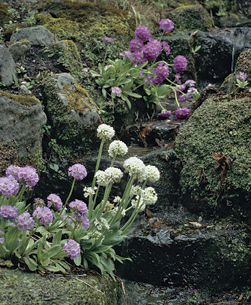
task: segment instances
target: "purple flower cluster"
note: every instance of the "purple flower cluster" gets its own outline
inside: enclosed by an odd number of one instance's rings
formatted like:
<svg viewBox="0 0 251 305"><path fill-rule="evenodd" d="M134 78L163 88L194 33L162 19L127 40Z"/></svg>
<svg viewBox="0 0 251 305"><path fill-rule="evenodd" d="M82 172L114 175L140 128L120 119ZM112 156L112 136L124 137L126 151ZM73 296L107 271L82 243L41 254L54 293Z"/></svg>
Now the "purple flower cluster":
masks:
<svg viewBox="0 0 251 305"><path fill-rule="evenodd" d="M187 60L184 56L180 55L179 55L175 57L174 60L174 70L177 72L181 72L185 70L187 66Z"/></svg>
<svg viewBox="0 0 251 305"><path fill-rule="evenodd" d="M114 40L113 39L108 37L104 37L103 40L105 42L107 42L114 43Z"/></svg>
<svg viewBox="0 0 251 305"><path fill-rule="evenodd" d="M13 207L9 205L4 205L0 207L0 217L4 218L5 219L15 219L17 216L17 208L15 206Z"/></svg>
<svg viewBox="0 0 251 305"><path fill-rule="evenodd" d="M14 177L10 175L11 176L5 177L1 177L0 180L0 194L2 194L7 198L8 198L17 194L19 189L19 184L15 179Z"/></svg>
<svg viewBox="0 0 251 305"><path fill-rule="evenodd" d="M150 32L148 28L146 26L142 25L143 26L138 26L136 30L135 29L135 34L137 38L141 40L143 42L145 42L149 40L150 36Z"/></svg>
<svg viewBox="0 0 251 305"><path fill-rule="evenodd" d="M73 239L69 239L69 241L65 243L64 248L64 250L67 254L69 258L73 260L73 259L77 258L80 254L81 250L79 243L78 243L74 240Z"/></svg>
<svg viewBox="0 0 251 305"><path fill-rule="evenodd" d="M152 72L158 76L152 79L152 83L157 84L159 84L163 82L165 78L166 79L169 75L169 68L165 63L161 62L158 65L158 67L154 69L153 70Z"/></svg>
<svg viewBox="0 0 251 305"><path fill-rule="evenodd" d="M29 230L29 231L33 229L35 222L34 220L29 213L26 212L20 215L16 218L16 224L19 230L25 230L23 231Z"/></svg>
<svg viewBox="0 0 251 305"><path fill-rule="evenodd" d="M134 39L133 39L130 41L129 48L132 53L139 51L142 51L143 47L144 46L142 41L136 38Z"/></svg>
<svg viewBox="0 0 251 305"><path fill-rule="evenodd" d="M69 168L68 171L68 176L72 177L77 180L81 180L87 176L87 172L85 166L80 164L75 164Z"/></svg>
<svg viewBox="0 0 251 305"><path fill-rule="evenodd" d="M15 165L10 165L6 170L6 176L12 176L17 180L19 180L18 174L20 169L20 167Z"/></svg>
<svg viewBox="0 0 251 305"><path fill-rule="evenodd" d="M161 52L161 48L160 48L158 43L155 41L150 41L144 46L143 50L143 54L145 59L149 61L152 61L156 59L160 53Z"/></svg>
<svg viewBox="0 0 251 305"><path fill-rule="evenodd" d="M18 176L19 180L22 180L22 182L26 183L27 186L31 187L36 185L39 180L39 177L37 173L35 168L31 166L26 166L19 169Z"/></svg>
<svg viewBox="0 0 251 305"><path fill-rule="evenodd" d="M34 206L37 207L44 207L45 205L45 203L43 199L39 198L34 198Z"/></svg>
<svg viewBox="0 0 251 305"><path fill-rule="evenodd" d="M132 61L133 63L139 65L140 65L146 62L147 60L144 56L143 51L138 51L134 53L133 52Z"/></svg>
<svg viewBox="0 0 251 305"><path fill-rule="evenodd" d="M89 221L87 217L86 216L88 211L87 206L83 201L76 199L70 203L69 206L74 213L74 216L73 216L77 222L81 223L81 228L84 229L88 229L89 227Z"/></svg>
<svg viewBox="0 0 251 305"><path fill-rule="evenodd" d="M167 57L170 53L171 51L171 49L169 45L166 41L162 41L162 45L164 50L165 50L166 54Z"/></svg>
<svg viewBox="0 0 251 305"><path fill-rule="evenodd" d="M122 91L121 90L119 87L112 87L112 94L113 92L116 96L120 96Z"/></svg>
<svg viewBox="0 0 251 305"><path fill-rule="evenodd" d="M33 212L33 216L37 218L40 222L41 223L45 226L46 226L52 222L53 220L53 214L49 208L47 207L39 207Z"/></svg>
<svg viewBox="0 0 251 305"><path fill-rule="evenodd" d="M174 28L174 24L172 20L168 19L161 19L159 23L160 27L159 28L164 31L167 32L171 32Z"/></svg>
<svg viewBox="0 0 251 305"><path fill-rule="evenodd" d="M58 211L62 208L63 204L61 199L58 195L54 194L50 194L47 198L47 203L48 207L52 207L51 206L57 211Z"/></svg>
<svg viewBox="0 0 251 305"><path fill-rule="evenodd" d="M190 111L192 111L185 106L184 105L181 109L179 106L175 112L175 117L178 119L185 119L185 118L189 117Z"/></svg>
<svg viewBox="0 0 251 305"><path fill-rule="evenodd" d="M235 75L235 78L241 80L241 81L245 81L247 78L247 74L243 72L239 72L239 73Z"/></svg>
<svg viewBox="0 0 251 305"><path fill-rule="evenodd" d="M166 111L164 112L158 113L158 116L161 118L165 119L171 115L171 111Z"/></svg>

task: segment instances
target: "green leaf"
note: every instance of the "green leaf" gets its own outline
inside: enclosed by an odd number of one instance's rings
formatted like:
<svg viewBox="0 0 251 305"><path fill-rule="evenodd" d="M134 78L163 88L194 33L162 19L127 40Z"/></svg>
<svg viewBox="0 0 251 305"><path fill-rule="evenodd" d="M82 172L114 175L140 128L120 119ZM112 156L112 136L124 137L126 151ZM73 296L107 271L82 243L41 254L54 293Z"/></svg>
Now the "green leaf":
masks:
<svg viewBox="0 0 251 305"><path fill-rule="evenodd" d="M91 75L94 77L101 77L101 74L98 73L92 70L90 70Z"/></svg>
<svg viewBox="0 0 251 305"><path fill-rule="evenodd" d="M74 262L76 266L79 266L81 263L81 255L80 255L74 259Z"/></svg>
<svg viewBox="0 0 251 305"><path fill-rule="evenodd" d="M44 270L45 269L52 272L57 272L61 271L59 267L58 269L58 266L44 266Z"/></svg>
<svg viewBox="0 0 251 305"><path fill-rule="evenodd" d="M17 227L9 227L9 228L6 234L5 235L5 245L6 249L13 253L14 251L17 247L19 243L18 237L21 235L21 231L19 231Z"/></svg>
<svg viewBox="0 0 251 305"><path fill-rule="evenodd" d="M103 87L102 89L102 93L105 98L107 95L106 91Z"/></svg>
<svg viewBox="0 0 251 305"><path fill-rule="evenodd" d="M53 245L57 245L61 243L60 242L62 237L62 230L58 230L56 234L53 236L53 240L52 241Z"/></svg>
<svg viewBox="0 0 251 305"><path fill-rule="evenodd" d="M136 98L142 98L142 95L136 94L138 93L131 92L127 92L128 95Z"/></svg>
<svg viewBox="0 0 251 305"><path fill-rule="evenodd" d="M163 98L167 95L169 95L172 91L172 90L169 86L165 85L162 85L158 87L157 90L157 94L159 98Z"/></svg>
<svg viewBox="0 0 251 305"><path fill-rule="evenodd" d="M129 99L123 94L122 94L119 96L123 99L122 100L126 101L129 111L131 108L131 103Z"/></svg>
<svg viewBox="0 0 251 305"><path fill-rule="evenodd" d="M46 252L41 255L41 260L44 260L48 258L51 258L57 255L62 249L63 248L59 245L55 245L53 246L46 251Z"/></svg>
<svg viewBox="0 0 251 305"><path fill-rule="evenodd" d="M29 257L25 257L23 258L26 264L31 271L35 271L37 269L38 265L34 260Z"/></svg>

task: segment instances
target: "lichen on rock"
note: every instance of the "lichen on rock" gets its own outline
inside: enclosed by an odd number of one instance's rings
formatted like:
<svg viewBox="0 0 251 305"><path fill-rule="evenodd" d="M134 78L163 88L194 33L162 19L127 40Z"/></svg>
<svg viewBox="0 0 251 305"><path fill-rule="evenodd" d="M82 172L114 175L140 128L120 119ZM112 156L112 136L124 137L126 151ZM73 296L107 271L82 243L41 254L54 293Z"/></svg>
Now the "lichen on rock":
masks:
<svg viewBox="0 0 251 305"><path fill-rule="evenodd" d="M245 215L250 214L249 210L250 197L251 153L250 149L251 145L250 141L251 109L250 97L241 97L233 99L227 95L209 97L193 114L189 119L185 126L181 128L176 139L174 147L174 152L181 189L183 196L183 203L192 210L206 214L212 213L216 208L229 215L232 211L232 205L236 209L243 209ZM215 153L225 156L226 160L222 159L221 167L214 157Z"/></svg>

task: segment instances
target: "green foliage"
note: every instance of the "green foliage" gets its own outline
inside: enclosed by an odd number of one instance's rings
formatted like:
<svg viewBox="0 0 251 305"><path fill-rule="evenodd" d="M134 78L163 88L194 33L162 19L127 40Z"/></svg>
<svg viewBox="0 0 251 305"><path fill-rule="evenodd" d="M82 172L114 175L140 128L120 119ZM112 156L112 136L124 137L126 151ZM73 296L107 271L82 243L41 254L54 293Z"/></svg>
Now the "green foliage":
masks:
<svg viewBox="0 0 251 305"><path fill-rule="evenodd" d="M119 181L123 175L122 171L113 167L117 155L126 153L127 149L125 143L123 149L114 151L111 166L106 170L110 170L111 174L106 175L104 170L105 179L100 182L98 175L101 157L104 144L108 137L101 135L101 142L92 186L84 189L84 197L89 197L88 210L83 214L78 210L80 199L77 208L73 208L68 202L72 195L74 189L75 181L80 179L74 171L72 187L64 204L59 208L49 209L54 217L44 223L36 213L31 217L29 213L30 207L22 199L25 191L30 188L19 179L19 190L17 194L10 197L0 196L0 208L6 209L10 206L17 209L17 215L28 215L32 220L32 226L26 227L19 227L19 219L11 218L1 213L0 232L0 255L1 262L7 266L14 265L16 261L25 265L31 271L68 273L73 265L100 269L101 274L108 273L115 279L113 272L115 268L114 261L122 262L126 259L116 254L114 247L123 241L138 213L148 204L153 204L158 199L153 188L149 190L155 198L148 197L143 193L148 179L152 180L154 175L156 181L160 178L157 168L153 169L157 174L145 174L145 165L138 159L133 162L140 162L138 166L142 167L138 174L129 171L129 177L122 198L118 197L112 204L108 201L113 184ZM81 246L81 252L77 256L71 257L64 247L67 240L72 240ZM133 186L141 176L144 181L143 186L137 188L137 192L131 191ZM36 211L44 207L43 199L35 199L36 205L32 209ZM44 126L44 130L50 135L50 126ZM120 226L121 218L127 216L123 226ZM98 204L99 193L103 195L103 200ZM102 126L109 131L113 128L103 124ZM84 165L78 164L83 171ZM87 222L82 226L83 219ZM116 177L118 170L120 178ZM86 206L82 200L81 204ZM36 173L33 167L34 176ZM57 172L58 168L53 168ZM128 213L132 208L132 212Z"/></svg>

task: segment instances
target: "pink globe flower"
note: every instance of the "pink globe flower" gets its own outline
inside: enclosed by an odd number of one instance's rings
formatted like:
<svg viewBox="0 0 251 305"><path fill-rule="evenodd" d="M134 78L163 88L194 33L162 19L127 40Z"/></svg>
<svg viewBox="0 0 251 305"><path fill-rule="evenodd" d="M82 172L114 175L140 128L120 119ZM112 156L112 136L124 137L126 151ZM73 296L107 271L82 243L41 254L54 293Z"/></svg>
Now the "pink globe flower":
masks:
<svg viewBox="0 0 251 305"><path fill-rule="evenodd" d="M64 248L64 250L67 254L69 258L73 260L73 259L77 258L80 254L81 250L79 243L78 243L74 240L73 239L69 239L69 241L65 243Z"/></svg>
<svg viewBox="0 0 251 305"><path fill-rule="evenodd" d="M159 23L160 27L160 29L165 31L166 32L171 32L174 28L174 24L172 20L168 19L161 19Z"/></svg>
<svg viewBox="0 0 251 305"><path fill-rule="evenodd" d="M150 32L148 28L146 26L142 25L143 26L138 26L136 30L135 29L135 34L137 38L141 40L143 42L145 42L149 40L150 36Z"/></svg>
<svg viewBox="0 0 251 305"><path fill-rule="evenodd" d="M69 168L68 171L68 176L72 177L77 180L81 180L87 176L87 172L85 166L80 164L75 164Z"/></svg>
<svg viewBox="0 0 251 305"><path fill-rule="evenodd" d="M174 71L177 72L181 72L185 70L187 66L187 60L184 56L180 55L179 55L174 58Z"/></svg>

